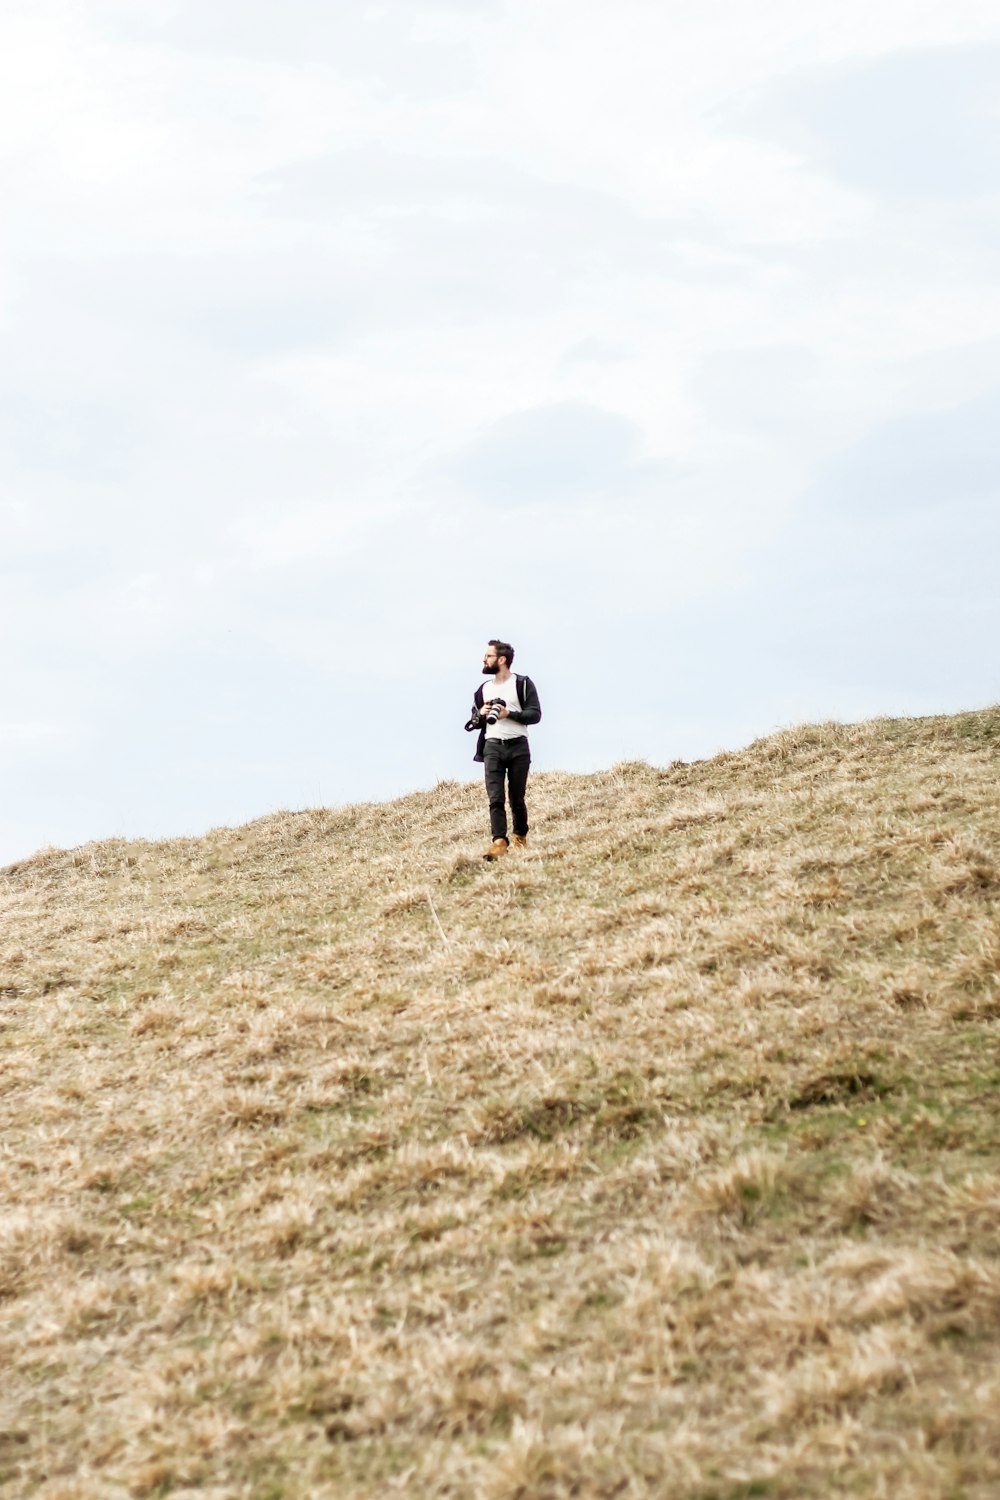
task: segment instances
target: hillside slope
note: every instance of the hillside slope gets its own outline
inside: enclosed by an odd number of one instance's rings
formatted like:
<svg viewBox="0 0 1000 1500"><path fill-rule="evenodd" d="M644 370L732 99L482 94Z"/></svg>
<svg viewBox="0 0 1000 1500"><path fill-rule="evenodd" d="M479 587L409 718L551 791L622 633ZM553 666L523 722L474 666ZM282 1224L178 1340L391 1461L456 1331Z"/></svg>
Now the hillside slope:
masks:
<svg viewBox="0 0 1000 1500"><path fill-rule="evenodd" d="M1000 816L996 807L1000 708L951 718L804 728L699 764L532 778L530 849L486 866L482 788L447 784L388 805L279 815L192 841L99 844L40 855L0 873L0 1493L13 1497L238 1496L712 1497L854 1495L985 1500L1000 1490L1000 1054Z"/></svg>

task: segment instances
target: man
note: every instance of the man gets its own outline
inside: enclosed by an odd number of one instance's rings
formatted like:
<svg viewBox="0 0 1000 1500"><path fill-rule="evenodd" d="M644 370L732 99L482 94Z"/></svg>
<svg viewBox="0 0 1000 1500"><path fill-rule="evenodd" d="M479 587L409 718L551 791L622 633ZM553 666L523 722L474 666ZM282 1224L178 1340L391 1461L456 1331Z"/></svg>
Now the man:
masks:
<svg viewBox="0 0 1000 1500"><path fill-rule="evenodd" d="M491 639L484 654L483 667L487 680L475 691L472 717L465 726L468 731L480 731L474 760L484 763L486 789L489 802L492 844L483 857L494 861L508 851L505 779L512 817L514 846L525 847L529 828L524 794L531 762L526 726L540 721L541 710L537 692L530 678L511 673L515 649L507 642Z"/></svg>

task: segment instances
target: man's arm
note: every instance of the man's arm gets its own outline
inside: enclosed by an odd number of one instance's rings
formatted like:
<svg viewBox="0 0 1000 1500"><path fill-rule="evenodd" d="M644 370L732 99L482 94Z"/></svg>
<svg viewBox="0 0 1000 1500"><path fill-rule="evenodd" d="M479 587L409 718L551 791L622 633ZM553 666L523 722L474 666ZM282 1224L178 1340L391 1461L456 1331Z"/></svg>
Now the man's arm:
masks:
<svg viewBox="0 0 1000 1500"><path fill-rule="evenodd" d="M539 722L541 718L541 709L537 691L531 679L525 676L520 682L523 690L520 694L522 705L521 710L510 710L506 716L515 722L526 726Z"/></svg>

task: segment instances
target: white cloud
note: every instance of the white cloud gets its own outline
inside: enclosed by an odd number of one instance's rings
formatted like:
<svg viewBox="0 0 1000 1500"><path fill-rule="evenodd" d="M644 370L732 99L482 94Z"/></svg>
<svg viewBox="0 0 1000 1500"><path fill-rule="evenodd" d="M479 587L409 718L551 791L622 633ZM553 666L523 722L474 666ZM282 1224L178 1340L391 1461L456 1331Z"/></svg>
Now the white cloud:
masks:
<svg viewBox="0 0 1000 1500"><path fill-rule="evenodd" d="M40 746L52 746L58 743L78 740L80 733L79 726L53 722L0 722L0 753L35 749Z"/></svg>

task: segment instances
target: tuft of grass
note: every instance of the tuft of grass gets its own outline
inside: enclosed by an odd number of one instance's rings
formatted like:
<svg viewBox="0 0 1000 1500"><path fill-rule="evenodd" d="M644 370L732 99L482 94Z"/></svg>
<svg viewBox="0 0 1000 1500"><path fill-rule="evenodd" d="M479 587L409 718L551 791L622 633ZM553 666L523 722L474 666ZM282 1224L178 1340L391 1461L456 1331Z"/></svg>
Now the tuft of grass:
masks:
<svg viewBox="0 0 1000 1500"><path fill-rule="evenodd" d="M483 1496L487 1500L674 1495L678 1500L959 1495L984 1500L1000 1489L1000 1314L997 1018L1000 1014L1000 818L995 797L1000 708L949 717L793 727L740 751L689 765L624 763L594 776L534 775L530 848L485 866L483 789L449 782L391 804L283 813L197 839L46 850L0 873L0 1489L13 1500L185 1494L262 1497Z"/></svg>

